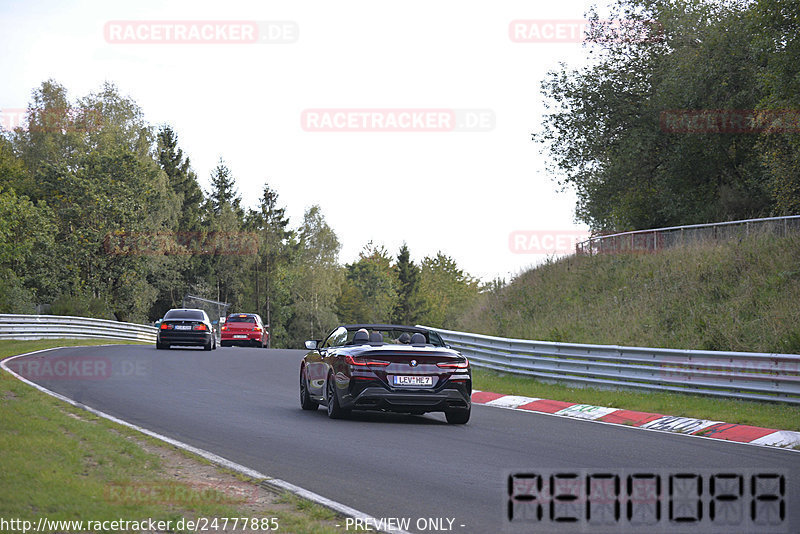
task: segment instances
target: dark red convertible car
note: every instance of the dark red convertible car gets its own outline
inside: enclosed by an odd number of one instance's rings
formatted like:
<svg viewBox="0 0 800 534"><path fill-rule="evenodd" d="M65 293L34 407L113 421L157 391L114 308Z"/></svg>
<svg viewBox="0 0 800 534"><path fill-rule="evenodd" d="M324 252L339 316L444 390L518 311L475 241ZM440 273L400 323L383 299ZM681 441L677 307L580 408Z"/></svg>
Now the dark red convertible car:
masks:
<svg viewBox="0 0 800 534"><path fill-rule="evenodd" d="M333 330L325 339L305 341L309 351L302 360L300 371L300 393L301 407L305 410L315 410L321 404L326 405L329 418L344 418L353 410L371 410L418 414L429 412L444 412L448 423L463 424L469 420L471 409L471 370L468 360L458 352L448 347L436 332L416 327L380 324L356 324L341 326Z"/></svg>

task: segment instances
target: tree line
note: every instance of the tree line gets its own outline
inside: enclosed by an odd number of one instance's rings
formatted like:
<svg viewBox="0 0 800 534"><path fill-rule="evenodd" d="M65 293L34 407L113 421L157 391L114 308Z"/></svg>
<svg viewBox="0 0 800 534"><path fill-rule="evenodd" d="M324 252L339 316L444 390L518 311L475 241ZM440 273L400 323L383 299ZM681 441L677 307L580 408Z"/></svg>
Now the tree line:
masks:
<svg viewBox="0 0 800 534"><path fill-rule="evenodd" d="M273 346L296 347L305 339L319 337L337 323L377 322L422 323L442 327L454 326L458 314L473 302L480 289L478 282L442 252L414 263L405 243L395 256L379 244L368 243L354 262L342 266L339 261L340 240L317 204L306 209L301 223L293 228L276 191L265 182L255 207L245 206L231 170L222 158L211 172L209 190L204 192L174 129L167 124L156 128L147 122L140 107L111 84L72 102L63 86L50 79L33 91L24 126L0 135L0 313L50 313L146 322L160 318L169 308L180 306L186 293L231 304L230 311L256 312L270 322Z"/></svg>
<svg viewBox="0 0 800 534"><path fill-rule="evenodd" d="M617 0L608 18L591 11L587 42L588 64L579 70L563 65L549 73L540 88L549 108L541 130L532 135L551 157L551 169L564 187L573 187L578 194L577 218L599 233L800 213L800 2L791 0Z"/></svg>

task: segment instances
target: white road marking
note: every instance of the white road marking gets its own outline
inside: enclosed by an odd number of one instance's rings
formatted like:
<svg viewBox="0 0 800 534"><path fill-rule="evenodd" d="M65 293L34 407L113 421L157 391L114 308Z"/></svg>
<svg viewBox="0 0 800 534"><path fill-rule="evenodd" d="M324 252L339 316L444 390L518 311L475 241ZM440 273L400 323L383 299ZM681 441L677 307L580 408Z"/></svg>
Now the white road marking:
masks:
<svg viewBox="0 0 800 534"><path fill-rule="evenodd" d="M367 514L280 479L274 478L205 450L190 445L139 426L78 402L30 381L8 368L6 363L18 358L42 352L72 347L56 347L13 356L0 361L0 367L23 382L47 394L71 405L87 411L116 423L133 429L174 446L198 455L216 464L268 484L285 490L330 509L345 516L363 520L375 524L377 519ZM402 530L386 530L387 534L411 534ZM96 345L100 346L114 346L112 345Z"/></svg>

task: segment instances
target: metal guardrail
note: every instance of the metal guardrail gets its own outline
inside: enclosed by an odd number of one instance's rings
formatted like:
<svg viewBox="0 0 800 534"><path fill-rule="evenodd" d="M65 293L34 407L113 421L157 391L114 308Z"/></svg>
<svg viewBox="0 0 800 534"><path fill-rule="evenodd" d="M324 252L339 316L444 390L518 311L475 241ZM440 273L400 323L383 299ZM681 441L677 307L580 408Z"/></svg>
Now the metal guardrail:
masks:
<svg viewBox="0 0 800 534"><path fill-rule="evenodd" d="M0 314L0 339L33 340L37 339L70 338L77 339L88 338L119 339L154 343L158 330L152 326L106 320L72 316Z"/></svg>
<svg viewBox="0 0 800 534"><path fill-rule="evenodd" d="M566 382L597 387L628 388L701 394L740 399L775 401L800 404L800 355L759 353L686 350L547 342L505 338L425 327L439 333L446 342L470 359L473 366L536 377L546 381Z"/></svg>
<svg viewBox="0 0 800 534"><path fill-rule="evenodd" d="M736 238L756 232L767 233L784 236L792 232L800 232L800 215L794 216L776 217L670 227L633 231L594 237L576 244L576 254L595 254L637 251L654 251L685 244L702 241L715 241Z"/></svg>

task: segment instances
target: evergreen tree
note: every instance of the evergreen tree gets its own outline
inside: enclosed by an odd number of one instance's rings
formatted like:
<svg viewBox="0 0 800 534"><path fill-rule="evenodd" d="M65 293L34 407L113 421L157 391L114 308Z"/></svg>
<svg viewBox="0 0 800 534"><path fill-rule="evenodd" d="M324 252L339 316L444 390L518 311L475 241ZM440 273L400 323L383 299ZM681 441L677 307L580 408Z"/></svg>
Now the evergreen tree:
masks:
<svg viewBox="0 0 800 534"><path fill-rule="evenodd" d="M270 346L275 342L280 346L286 342L286 325L288 321L290 308L289 296L285 275L294 249L291 245L292 232L288 229L289 221L285 214L285 208L278 206L278 193L265 182L257 212L251 212L251 218L257 222L256 227L259 231L260 237L259 257L255 264L256 268L255 285L254 289L256 308L270 327Z"/></svg>
<svg viewBox="0 0 800 534"><path fill-rule="evenodd" d="M169 242L173 250L179 250L181 244L185 246L199 242L202 216L203 193L198 183L196 175L191 168L189 159L178 146L178 135L169 125L165 125L158 131L155 157L167 178L167 188L173 194L177 212L172 234L163 236L163 242ZM204 279L206 272L201 257L180 254L154 258L150 282L158 291L158 297L151 308L149 316L154 318L163 316L166 311L180 305L184 295L191 292L191 288Z"/></svg>
<svg viewBox="0 0 800 534"><path fill-rule="evenodd" d="M222 214L223 210L227 207L231 209L238 215L242 215L240 204L241 200L236 189L235 180L230 170L221 157L217 165L211 174L211 191L209 197L209 201L211 210L214 215L218 216Z"/></svg>
<svg viewBox="0 0 800 534"><path fill-rule="evenodd" d="M419 296L419 287L420 269L410 258L410 253L407 245L404 242L397 257L398 296L397 305L395 309L394 319L394 323L410 325L416 323L422 311L423 303Z"/></svg>
<svg viewBox="0 0 800 534"><path fill-rule="evenodd" d="M168 179L168 187L178 196L179 210L178 231L185 231L198 230L200 221L200 210L203 199L203 193L198 183L196 174L191 170L189 158L184 158L182 149L178 148L178 136L170 126L164 125L157 134L158 147L157 156L159 164L166 174Z"/></svg>

